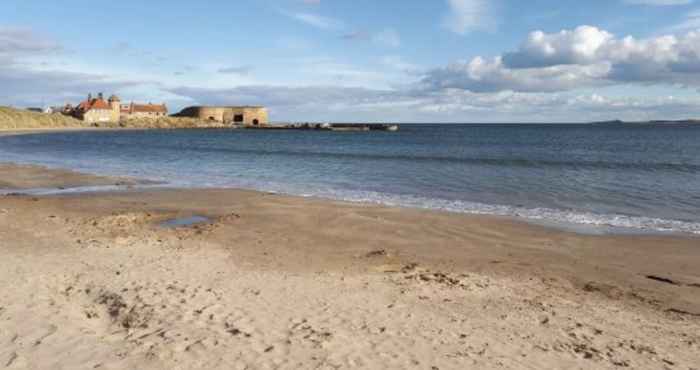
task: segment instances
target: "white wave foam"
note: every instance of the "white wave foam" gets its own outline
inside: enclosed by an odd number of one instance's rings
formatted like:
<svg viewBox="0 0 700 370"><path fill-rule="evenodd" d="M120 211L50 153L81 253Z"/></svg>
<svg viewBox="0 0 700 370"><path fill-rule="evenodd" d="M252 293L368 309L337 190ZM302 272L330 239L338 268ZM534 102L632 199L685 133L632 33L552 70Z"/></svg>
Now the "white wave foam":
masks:
<svg viewBox="0 0 700 370"><path fill-rule="evenodd" d="M543 208L525 208L502 205L496 205L457 200L434 199L421 197L361 191L344 191L324 190L297 192L279 189L276 185L265 190L291 195L325 198L353 202L378 204L392 206L426 209L468 214L501 216L522 218L530 220L550 222L556 224L563 223L616 229L617 228L645 231L700 234L700 223L663 219L657 218L599 214L588 212L580 212Z"/></svg>
<svg viewBox="0 0 700 370"><path fill-rule="evenodd" d="M315 197L345 201L424 209L439 210L458 213L515 217L536 221L558 224L584 225L592 227L637 230L641 232L662 232L700 234L700 223L649 217L601 214L544 208L524 208L505 205L498 205L458 200L437 199L417 196L401 195L367 191L341 190L308 184L298 185L287 183L264 182L253 179L222 177L189 176L182 177L176 172L160 172L155 168L139 168L115 166L108 168L86 161L67 161L60 159L33 159L17 156L5 156L4 160L19 163L46 165L51 168L64 168L101 175L147 177L151 180L165 182L156 186L198 188L224 187L249 189L298 196ZM116 190L110 189L85 188L68 190L73 192L103 190Z"/></svg>

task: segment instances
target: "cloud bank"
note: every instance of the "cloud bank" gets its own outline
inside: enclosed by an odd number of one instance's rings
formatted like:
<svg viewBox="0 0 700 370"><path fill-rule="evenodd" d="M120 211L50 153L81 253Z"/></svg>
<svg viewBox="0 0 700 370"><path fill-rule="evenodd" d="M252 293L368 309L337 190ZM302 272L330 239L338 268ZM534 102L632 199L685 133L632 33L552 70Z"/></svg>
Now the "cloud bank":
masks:
<svg viewBox="0 0 700 370"><path fill-rule="evenodd" d="M50 58L63 50L61 45L26 28L16 28L0 27L0 104L32 105L37 106L43 103L80 99L89 91L111 91L145 84L142 82L113 80L104 75L78 72L42 67L43 63L31 62L35 59Z"/></svg>
<svg viewBox="0 0 700 370"><path fill-rule="evenodd" d="M445 67L432 69L422 81L426 87L434 89L453 88L477 92L513 91L526 92L549 92L573 90L577 88L632 83L675 85L696 88L700 86L700 32L692 31L680 36L668 35L645 39L637 39L631 36L619 38L608 32L592 26L581 26L576 29L547 34L541 31L532 32L517 50L493 58L475 57L470 61L453 63Z"/></svg>

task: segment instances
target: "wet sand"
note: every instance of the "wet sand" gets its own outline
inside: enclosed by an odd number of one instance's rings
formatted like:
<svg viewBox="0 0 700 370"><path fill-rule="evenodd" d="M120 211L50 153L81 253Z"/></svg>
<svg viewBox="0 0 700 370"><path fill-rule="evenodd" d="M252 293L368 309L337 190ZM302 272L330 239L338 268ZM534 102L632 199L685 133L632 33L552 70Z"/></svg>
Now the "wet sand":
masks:
<svg viewBox="0 0 700 370"><path fill-rule="evenodd" d="M281 368L455 369L474 368L697 369L700 361L700 238L688 236L583 235L532 225L506 218L475 216L300 198L237 190L158 190L44 196L0 195L0 366L11 368L100 369ZM0 165L0 188L64 187L116 183L120 180L26 166ZM186 227L165 227L162 223L195 216L207 218Z"/></svg>
<svg viewBox="0 0 700 370"><path fill-rule="evenodd" d="M148 184L148 182L130 178L107 177L88 175L68 170L62 170L56 169L48 170L44 167L28 165L18 165L0 162L0 190L45 189L54 189L59 190L80 187L109 186L131 186L139 184Z"/></svg>
<svg viewBox="0 0 700 370"><path fill-rule="evenodd" d="M18 135L29 134L35 134L57 132L69 132L86 131L109 130L114 130L110 128L88 127L50 127L28 128L4 128L0 127L0 136Z"/></svg>

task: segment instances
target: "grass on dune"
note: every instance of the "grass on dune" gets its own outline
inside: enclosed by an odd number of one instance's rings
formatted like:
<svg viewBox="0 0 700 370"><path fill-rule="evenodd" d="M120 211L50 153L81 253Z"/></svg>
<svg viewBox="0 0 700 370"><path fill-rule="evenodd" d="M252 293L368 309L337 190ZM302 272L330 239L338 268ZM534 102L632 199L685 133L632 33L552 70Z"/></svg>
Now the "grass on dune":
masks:
<svg viewBox="0 0 700 370"><path fill-rule="evenodd" d="M50 114L40 113L0 106L0 130L4 129L6 130L37 129L97 127L114 128L147 128L159 129L195 128L230 127L221 123L190 118L174 117L163 117L156 119L136 119L120 122L100 123L97 125L90 124L69 116L58 113Z"/></svg>

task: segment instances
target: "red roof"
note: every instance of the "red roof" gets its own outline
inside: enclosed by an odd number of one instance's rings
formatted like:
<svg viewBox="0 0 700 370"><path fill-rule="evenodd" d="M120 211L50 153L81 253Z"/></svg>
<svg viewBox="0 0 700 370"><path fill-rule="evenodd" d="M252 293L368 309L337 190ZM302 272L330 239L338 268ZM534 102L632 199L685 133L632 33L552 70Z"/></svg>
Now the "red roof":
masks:
<svg viewBox="0 0 700 370"><path fill-rule="evenodd" d="M77 109L81 110L84 112L91 110L111 110L109 103L102 99L96 98L98 99L87 100L82 102L78 105Z"/></svg>
<svg viewBox="0 0 700 370"><path fill-rule="evenodd" d="M153 105L155 104L140 105L134 104L132 110L135 112L144 112L163 113L167 113L167 109L165 105Z"/></svg>
<svg viewBox="0 0 700 370"><path fill-rule="evenodd" d="M165 104L160 105L154 104L137 104L131 103L128 108L122 107L121 112L126 113L160 113L167 114L167 108Z"/></svg>

